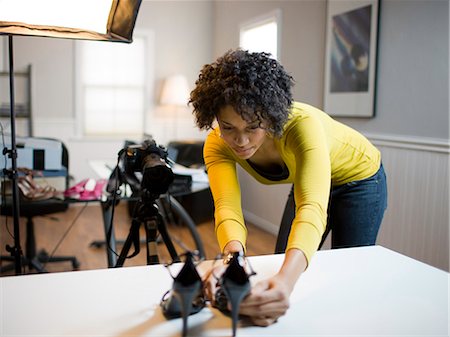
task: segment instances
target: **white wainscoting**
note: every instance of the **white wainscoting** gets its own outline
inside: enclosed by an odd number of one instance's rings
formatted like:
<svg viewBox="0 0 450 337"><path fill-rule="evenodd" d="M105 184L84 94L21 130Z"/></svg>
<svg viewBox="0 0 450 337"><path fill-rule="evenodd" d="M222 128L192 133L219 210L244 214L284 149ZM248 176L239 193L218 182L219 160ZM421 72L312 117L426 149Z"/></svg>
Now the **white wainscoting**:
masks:
<svg viewBox="0 0 450 337"><path fill-rule="evenodd" d="M450 145L448 140L384 135L370 135L366 135L382 152L384 167L387 175L388 187L388 207L380 231L377 243L381 245L441 269L449 271L449 161ZM289 188L286 186L271 190L257 183L240 169L239 174L241 185L245 186L242 197L243 210L246 220L276 235L278 230L285 202ZM328 239L323 249L330 247Z"/></svg>
<svg viewBox="0 0 450 337"><path fill-rule="evenodd" d="M379 244L441 269L449 271L449 158L450 148L449 141L443 140L367 135L370 140L381 150L388 183L388 206L378 239Z"/></svg>

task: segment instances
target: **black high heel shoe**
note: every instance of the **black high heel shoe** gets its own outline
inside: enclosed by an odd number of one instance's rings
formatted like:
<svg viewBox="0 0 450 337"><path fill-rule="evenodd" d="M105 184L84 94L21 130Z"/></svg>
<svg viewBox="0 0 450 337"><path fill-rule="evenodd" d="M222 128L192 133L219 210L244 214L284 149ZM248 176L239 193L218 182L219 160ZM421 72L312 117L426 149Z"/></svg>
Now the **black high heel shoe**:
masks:
<svg viewBox="0 0 450 337"><path fill-rule="evenodd" d="M185 262L182 268L176 277L171 276L174 280L172 289L166 292L163 297L160 304L164 315L167 319L172 319L182 317L183 327L182 333L183 337L187 335L187 320L188 316L197 313L204 308L206 301L203 291L203 283L200 276L197 271L194 261L194 255L191 251L185 254Z"/></svg>
<svg viewBox="0 0 450 337"><path fill-rule="evenodd" d="M214 307L226 314L230 314L230 310L228 308L228 302L231 306L231 313L233 337L236 335L237 322L239 317L239 309L241 301L250 293L251 287L249 277L256 274L252 269L250 274L247 273L244 267L245 261L243 254L235 251L231 256L228 263L228 266L218 281L218 287L215 296Z"/></svg>

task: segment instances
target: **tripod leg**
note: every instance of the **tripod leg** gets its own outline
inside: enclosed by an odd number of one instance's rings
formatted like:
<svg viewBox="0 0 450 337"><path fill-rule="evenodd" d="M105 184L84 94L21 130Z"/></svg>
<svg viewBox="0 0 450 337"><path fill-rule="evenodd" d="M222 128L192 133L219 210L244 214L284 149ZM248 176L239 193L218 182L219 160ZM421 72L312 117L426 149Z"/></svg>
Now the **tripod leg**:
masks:
<svg viewBox="0 0 450 337"><path fill-rule="evenodd" d="M137 219L133 219L129 234L128 235L120 254L116 264L115 267L122 267L126 258L128 257L128 254L130 248L132 243L134 242L136 243L136 237L138 242L135 246L135 252L130 256L129 257L132 257L138 254L140 249L139 242L139 231L141 223L142 222L135 220Z"/></svg>
<svg viewBox="0 0 450 337"><path fill-rule="evenodd" d="M114 230L112 227L112 222L111 222L113 214L112 205L112 201L105 202L101 202L102 213L104 226L105 236L110 242L105 242L107 245L106 249L107 255L108 267L114 267L117 261L116 255L112 252L116 252L116 242ZM108 233L110 233L110 238L108 234Z"/></svg>
<svg viewBox="0 0 450 337"><path fill-rule="evenodd" d="M157 246L157 234L158 232L156 223L154 219L153 219L146 222L146 227L145 225L146 233L146 239L147 257L147 265L158 264L159 264L159 260Z"/></svg>
<svg viewBox="0 0 450 337"><path fill-rule="evenodd" d="M174 262L180 262L179 256L178 255L173 244L172 240L171 240L167 230L166 225L161 214L157 214L158 220L158 229L161 235L169 253L171 257Z"/></svg>

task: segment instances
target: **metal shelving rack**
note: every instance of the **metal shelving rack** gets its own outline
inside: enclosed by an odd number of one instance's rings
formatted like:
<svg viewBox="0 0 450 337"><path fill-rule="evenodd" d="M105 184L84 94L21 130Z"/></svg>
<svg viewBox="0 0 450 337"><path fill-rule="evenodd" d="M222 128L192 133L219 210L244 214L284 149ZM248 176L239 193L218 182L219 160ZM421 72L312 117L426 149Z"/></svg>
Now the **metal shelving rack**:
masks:
<svg viewBox="0 0 450 337"><path fill-rule="evenodd" d="M31 90L31 65L28 65L26 71L14 72L16 86L15 84L16 98L15 109L16 119L18 120L27 119L27 130L28 134L22 136L33 136L33 127L31 97L32 99ZM0 71L0 119L10 118L9 86L9 71Z"/></svg>

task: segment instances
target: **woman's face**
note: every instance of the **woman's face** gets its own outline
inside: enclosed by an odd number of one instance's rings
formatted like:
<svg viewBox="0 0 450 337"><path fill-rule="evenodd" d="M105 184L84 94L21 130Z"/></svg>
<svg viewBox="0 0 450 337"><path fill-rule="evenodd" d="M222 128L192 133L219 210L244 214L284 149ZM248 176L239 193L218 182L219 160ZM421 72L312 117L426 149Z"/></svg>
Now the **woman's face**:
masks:
<svg viewBox="0 0 450 337"><path fill-rule="evenodd" d="M254 155L264 142L266 138L266 131L263 124L257 119L251 122L248 122L242 119L240 115L230 106L226 106L220 110L217 116L217 120L221 131L221 136L239 158L244 159L249 159Z"/></svg>

